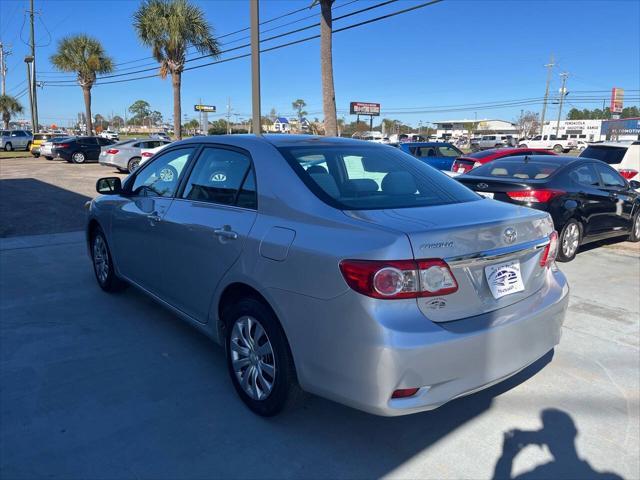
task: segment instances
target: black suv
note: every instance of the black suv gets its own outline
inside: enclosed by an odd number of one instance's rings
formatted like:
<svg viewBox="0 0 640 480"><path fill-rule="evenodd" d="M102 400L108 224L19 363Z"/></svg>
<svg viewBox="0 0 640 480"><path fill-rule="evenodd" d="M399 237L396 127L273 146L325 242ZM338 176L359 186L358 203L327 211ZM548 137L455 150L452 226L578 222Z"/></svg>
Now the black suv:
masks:
<svg viewBox="0 0 640 480"><path fill-rule="evenodd" d="M52 156L55 158L63 159L69 162L76 163L84 163L88 161L98 161L102 147L115 144L114 140L98 137L87 137L73 137L54 143L52 150Z"/></svg>

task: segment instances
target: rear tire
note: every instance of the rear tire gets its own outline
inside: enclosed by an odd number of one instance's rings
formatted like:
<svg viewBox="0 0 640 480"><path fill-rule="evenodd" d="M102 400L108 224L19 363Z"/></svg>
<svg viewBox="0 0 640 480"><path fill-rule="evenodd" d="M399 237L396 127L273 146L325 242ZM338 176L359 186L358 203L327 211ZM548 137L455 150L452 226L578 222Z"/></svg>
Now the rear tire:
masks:
<svg viewBox="0 0 640 480"><path fill-rule="evenodd" d="M25 151L30 151L31 147L31 142L29 142L26 147Z"/></svg>
<svg viewBox="0 0 640 480"><path fill-rule="evenodd" d="M129 160L127 169L129 173L134 173L139 167L139 166L141 159L140 157L134 157Z"/></svg>
<svg viewBox="0 0 640 480"><path fill-rule="evenodd" d="M582 227L580 223L574 219L570 219L564 226L559 237L559 245L557 259L560 262L567 262L572 261L575 257L579 248L582 238Z"/></svg>
<svg viewBox="0 0 640 480"><path fill-rule="evenodd" d="M114 292L122 290L128 285L118 277L115 272L114 264L106 238L103 231L100 227L96 227L91 236L91 255L96 279L100 287L105 291L110 292Z"/></svg>
<svg viewBox="0 0 640 480"><path fill-rule="evenodd" d="M71 157L71 162L75 163L76 164L81 164L85 162L86 158L83 152L74 152Z"/></svg>
<svg viewBox="0 0 640 480"><path fill-rule="evenodd" d="M640 211L635 214L634 219L634 221L633 219L631 234L629 236L628 241L633 242L639 242L640 240Z"/></svg>
<svg viewBox="0 0 640 480"><path fill-rule="evenodd" d="M520 148L528 148L526 144L521 144L517 147Z"/></svg>
<svg viewBox="0 0 640 480"><path fill-rule="evenodd" d="M553 151L558 154L564 152L564 148L562 145L558 144L557 144L553 146Z"/></svg>
<svg viewBox="0 0 640 480"><path fill-rule="evenodd" d="M258 415L269 417L277 414L298 398L300 391L297 381L293 360L284 331L271 309L258 299L249 297L242 299L226 308L222 315L226 328L226 337L225 342L228 371L232 382L237 393L248 408Z"/></svg>

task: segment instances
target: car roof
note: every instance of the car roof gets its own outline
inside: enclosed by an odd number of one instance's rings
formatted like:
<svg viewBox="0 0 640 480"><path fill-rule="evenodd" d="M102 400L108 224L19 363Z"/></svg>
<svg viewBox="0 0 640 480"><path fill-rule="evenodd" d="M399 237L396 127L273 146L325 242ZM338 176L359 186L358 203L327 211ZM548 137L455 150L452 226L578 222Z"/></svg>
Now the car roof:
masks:
<svg viewBox="0 0 640 480"><path fill-rule="evenodd" d="M449 146L453 145L449 142L402 142L403 145L420 146L428 146L426 147L433 146Z"/></svg>
<svg viewBox="0 0 640 480"><path fill-rule="evenodd" d="M496 159L493 163L504 161L520 160L524 161L525 158L527 158L531 161L542 162L552 162L558 164L558 163L566 165L576 162L581 162L587 160L594 160L581 157L571 156L549 155L521 155L519 156L512 156L501 158Z"/></svg>
<svg viewBox="0 0 640 480"><path fill-rule="evenodd" d="M612 141L596 142L590 142L588 146L601 147L616 147L618 148L623 147L627 148L632 145L640 144L640 142L629 140L631 141L620 141L616 142Z"/></svg>
<svg viewBox="0 0 640 480"><path fill-rule="evenodd" d="M232 135L224 135L202 136L193 137L188 139L182 140L180 144L197 143L213 143L224 144L241 147L245 147L254 144L262 144L267 143L277 147L306 146L316 146L320 145L325 146L345 145L360 146L379 146L381 149L387 146L367 141L349 138L317 136L311 135L268 134L259 136L252 134L236 134Z"/></svg>

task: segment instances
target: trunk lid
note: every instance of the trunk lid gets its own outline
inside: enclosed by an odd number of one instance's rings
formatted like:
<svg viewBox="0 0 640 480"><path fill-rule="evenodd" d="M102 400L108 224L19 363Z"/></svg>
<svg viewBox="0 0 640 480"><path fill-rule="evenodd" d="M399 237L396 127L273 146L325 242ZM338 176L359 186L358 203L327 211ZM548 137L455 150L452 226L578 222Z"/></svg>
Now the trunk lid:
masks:
<svg viewBox="0 0 640 480"><path fill-rule="evenodd" d="M540 267L540 257L553 229L553 222L547 213L524 207L486 199L477 201L420 208L346 212L349 216L365 221L383 225L403 232L408 236L413 249L415 259L443 259L448 263L458 285L458 290L450 295L417 298L418 305L423 314L432 321L439 322L450 321L478 315L511 305L535 293L545 284L545 267ZM489 268L488 273L495 272L496 267L516 261L517 267L511 265L506 268L511 272L518 267L524 290L494 298L485 269Z"/></svg>

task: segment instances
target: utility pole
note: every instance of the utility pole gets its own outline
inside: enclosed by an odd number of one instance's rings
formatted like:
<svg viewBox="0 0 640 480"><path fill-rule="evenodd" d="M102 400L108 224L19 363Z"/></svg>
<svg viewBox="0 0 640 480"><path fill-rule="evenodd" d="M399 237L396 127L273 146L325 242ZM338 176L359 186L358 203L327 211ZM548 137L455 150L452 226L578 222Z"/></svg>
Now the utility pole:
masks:
<svg viewBox="0 0 640 480"><path fill-rule="evenodd" d="M558 115L556 129L556 139L558 138L559 132L560 123L562 111L564 99L566 95L565 88L567 78L569 74L566 72L559 74L562 79L562 85L560 91L560 99Z"/></svg>
<svg viewBox="0 0 640 480"><path fill-rule="evenodd" d="M252 117L253 133L258 136L261 135L261 109L260 86L260 56L259 33L259 0L250 0L251 34L251 49L252 83Z"/></svg>
<svg viewBox="0 0 640 480"><path fill-rule="evenodd" d="M9 50L5 50L4 44L0 41L0 74L2 78L1 85L1 92L4 96L6 92L6 76L7 72L6 61L6 57L13 53Z"/></svg>
<svg viewBox="0 0 640 480"><path fill-rule="evenodd" d="M30 42L32 62L31 84L30 87L32 91L32 98L33 104L32 115L34 124L32 126L34 133L38 131L38 119L37 96L36 85L37 87L36 72L36 63L35 44L34 21L34 0L30 0L30 8L29 12L30 16Z"/></svg>
<svg viewBox="0 0 640 480"><path fill-rule="evenodd" d="M230 118L231 116L231 101L230 97L228 97L227 108L227 112L226 117L227 121L226 122L227 132L225 133L230 134L231 134Z"/></svg>
<svg viewBox="0 0 640 480"><path fill-rule="evenodd" d="M551 54L550 61L548 64L544 65L548 69L547 76L546 85L543 106L540 123L540 134L543 135L544 127L544 123L547 106L549 91L550 83L552 74L552 70L555 65L554 61L553 54Z"/></svg>
<svg viewBox="0 0 640 480"><path fill-rule="evenodd" d="M30 109L31 115L32 129L36 121L35 118L35 111L33 94L32 83L32 75L31 75L33 59L31 56L26 56L24 60L26 65L27 71L27 82L28 86L27 90L29 94ZM37 130L33 130L33 134L37 132Z"/></svg>

